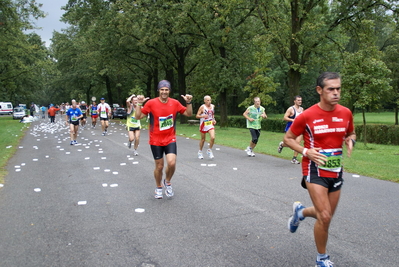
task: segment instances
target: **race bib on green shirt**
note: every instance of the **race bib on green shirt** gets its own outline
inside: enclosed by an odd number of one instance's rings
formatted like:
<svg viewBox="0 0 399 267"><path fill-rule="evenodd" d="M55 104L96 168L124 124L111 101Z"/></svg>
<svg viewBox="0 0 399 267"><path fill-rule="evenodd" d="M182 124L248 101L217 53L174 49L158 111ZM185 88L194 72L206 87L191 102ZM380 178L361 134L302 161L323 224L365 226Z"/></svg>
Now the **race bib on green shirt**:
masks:
<svg viewBox="0 0 399 267"><path fill-rule="evenodd" d="M103 118L107 118L107 116L106 111L101 110L100 113L100 117Z"/></svg>
<svg viewBox="0 0 399 267"><path fill-rule="evenodd" d="M160 131L166 130L172 128L174 124L173 117L172 113L171 115L170 115L166 117L159 117L159 127Z"/></svg>
<svg viewBox="0 0 399 267"><path fill-rule="evenodd" d="M327 161L325 165L319 165L318 168L321 169L328 171L335 172L340 172L342 168L342 150L343 149L340 148L336 149L325 149L318 151L323 155L327 156Z"/></svg>
<svg viewBox="0 0 399 267"><path fill-rule="evenodd" d="M138 120L133 116L130 118L130 121L131 123L136 124Z"/></svg>

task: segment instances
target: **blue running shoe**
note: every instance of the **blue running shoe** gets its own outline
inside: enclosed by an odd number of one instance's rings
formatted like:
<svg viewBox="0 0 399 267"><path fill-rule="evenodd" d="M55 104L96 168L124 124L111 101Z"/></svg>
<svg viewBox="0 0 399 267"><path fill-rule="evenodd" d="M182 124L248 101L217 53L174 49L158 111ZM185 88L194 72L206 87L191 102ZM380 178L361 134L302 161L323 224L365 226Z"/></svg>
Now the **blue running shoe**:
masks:
<svg viewBox="0 0 399 267"><path fill-rule="evenodd" d="M333 267L333 263L334 264L331 260L330 262L330 258L328 255L326 258L320 259L318 262L316 259L316 266L314 267Z"/></svg>
<svg viewBox="0 0 399 267"><path fill-rule="evenodd" d="M289 229L291 233L295 233L298 227L301 220L304 220L299 218L298 213L301 210L305 208L299 201L293 203L293 215L289 218L288 223L288 229Z"/></svg>

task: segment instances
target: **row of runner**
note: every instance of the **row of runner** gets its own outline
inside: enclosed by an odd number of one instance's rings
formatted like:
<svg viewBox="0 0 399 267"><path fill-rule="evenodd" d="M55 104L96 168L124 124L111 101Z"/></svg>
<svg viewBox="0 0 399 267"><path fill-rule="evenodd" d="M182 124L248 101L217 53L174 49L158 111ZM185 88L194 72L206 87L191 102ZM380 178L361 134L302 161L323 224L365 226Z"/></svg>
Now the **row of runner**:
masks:
<svg viewBox="0 0 399 267"><path fill-rule="evenodd" d="M299 163L296 158L298 154L302 154L302 185L308 192L313 203L313 207L305 207L297 200L293 205L293 212L288 221L288 228L290 232L295 233L301 221L308 217L315 218L314 235L317 250L316 267L332 267L333 263L326 250L329 226L338 203L343 182L342 150L345 143L349 157L356 142L352 112L339 104L341 89L341 79L338 73L330 72L324 72L316 79L316 90L320 97L320 101L305 111L301 107L302 100L298 95L294 100L294 106L288 108L285 117L288 122L284 139L279 145L278 153L286 146L294 150L293 163ZM176 117L178 113L191 118L193 113L192 104L193 95L181 95L185 102L185 107L177 100L170 97L171 85L169 81L163 80L158 83L158 96L152 99L141 95L131 95L127 100L128 113L127 126L129 133L129 149L132 145L136 156L140 135L140 119L149 116L149 141L155 164L154 177L156 186L155 191L155 199L162 199L164 193L169 198L175 196L171 181L176 168L177 147L176 142ZM211 96L204 96L204 103L198 110L196 118L200 119L200 125L201 139L199 145L198 158L203 159L202 149L204 145L206 133L209 133L210 139L207 155L214 159L212 149L215 139L215 129L214 106L211 102ZM247 120L247 126L251 135L251 140L246 150L247 155L252 157L260 135L260 121L267 118L259 97L254 97L254 104L247 108L243 115ZM102 124L103 136L107 134L108 122L111 115L111 109L102 97L100 105L93 104L88 108L92 117L92 126L95 127L97 117L93 118L93 110L95 115L99 116ZM66 111L67 121L70 125L71 145L76 144L76 139L79 122L84 116L81 109L77 107L76 101L72 100L72 107ZM305 142L301 144L302 135Z"/></svg>

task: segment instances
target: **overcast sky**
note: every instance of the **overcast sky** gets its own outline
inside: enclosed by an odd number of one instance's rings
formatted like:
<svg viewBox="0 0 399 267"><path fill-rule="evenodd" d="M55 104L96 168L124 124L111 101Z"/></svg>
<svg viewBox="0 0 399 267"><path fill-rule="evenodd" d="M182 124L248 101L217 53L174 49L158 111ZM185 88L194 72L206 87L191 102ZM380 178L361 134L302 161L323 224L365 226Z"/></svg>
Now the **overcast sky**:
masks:
<svg viewBox="0 0 399 267"><path fill-rule="evenodd" d="M47 16L43 19L41 19L34 21L36 26L42 28L33 31L37 33L37 34L41 36L42 41L44 41L47 47L50 45L53 31L61 32L61 29L64 29L68 27L68 25L60 21L60 19L64 12L65 11L60 9L68 3L68 0L37 0L38 3L42 3L43 5L40 9L45 12Z"/></svg>

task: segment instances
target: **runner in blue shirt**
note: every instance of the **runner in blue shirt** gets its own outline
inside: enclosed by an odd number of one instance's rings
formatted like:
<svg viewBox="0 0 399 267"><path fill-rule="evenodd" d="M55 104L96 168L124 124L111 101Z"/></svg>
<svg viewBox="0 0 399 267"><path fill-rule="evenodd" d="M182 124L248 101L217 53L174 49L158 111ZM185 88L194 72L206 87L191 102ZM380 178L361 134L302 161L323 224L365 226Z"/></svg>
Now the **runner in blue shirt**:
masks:
<svg viewBox="0 0 399 267"><path fill-rule="evenodd" d="M77 143L76 139L77 139L78 130L79 126L79 121L83 116L82 111L77 107L77 103L73 98L71 107L66 111L66 124L69 124L70 130L70 136L71 142L70 140L70 145L76 145Z"/></svg>

